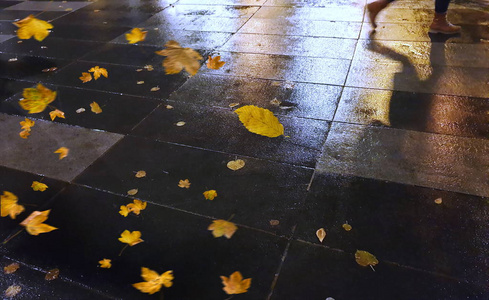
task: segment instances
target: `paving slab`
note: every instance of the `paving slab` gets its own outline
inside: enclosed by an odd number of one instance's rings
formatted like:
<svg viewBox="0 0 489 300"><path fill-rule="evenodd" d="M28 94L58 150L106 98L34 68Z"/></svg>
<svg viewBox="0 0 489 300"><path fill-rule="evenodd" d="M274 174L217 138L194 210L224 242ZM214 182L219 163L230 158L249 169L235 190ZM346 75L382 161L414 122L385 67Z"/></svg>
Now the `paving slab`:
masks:
<svg viewBox="0 0 489 300"><path fill-rule="evenodd" d="M4 10L21 10L44 11L73 11L85 7L91 3L87 1L72 1L68 2L62 1L25 1L14 5L4 8Z"/></svg>

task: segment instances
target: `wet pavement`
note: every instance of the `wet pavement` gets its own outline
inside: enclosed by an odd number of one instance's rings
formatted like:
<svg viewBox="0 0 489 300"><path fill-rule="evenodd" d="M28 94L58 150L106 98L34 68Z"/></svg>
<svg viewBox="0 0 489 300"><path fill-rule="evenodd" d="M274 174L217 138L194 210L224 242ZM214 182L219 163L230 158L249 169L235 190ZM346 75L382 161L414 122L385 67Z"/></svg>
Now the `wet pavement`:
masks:
<svg viewBox="0 0 489 300"><path fill-rule="evenodd" d="M0 247L0 268L17 261L21 268L13 274L0 274L0 295L12 284L22 289L14 299L159 299L229 299L219 278L237 271L253 281L248 291L232 299L310 300L447 299L489 299L489 234L487 228L489 221L489 9L476 2L455 1L450 7L449 19L462 26L462 33L451 37L426 33L432 17L432 1L398 0L379 15L379 26L375 33L366 19L363 0L156 0L40 1L0 0L0 190L14 193L27 210L15 219L0 218L0 237L3 241L22 229L19 224L31 211L51 209L47 223L60 229L34 237L23 232ZM166 75L161 63L164 57L154 54L171 39L196 50L205 58L197 75ZM244 104L270 109L284 126L286 136L270 138L249 133L233 111ZM35 87L38 82L58 93L51 105L65 112L66 119L50 120L49 111L30 115L18 105L24 88ZM19 43L13 22L31 14L54 24L50 34L44 41L26 40ZM161 273L173 269L173 286L151 296L140 292L131 285L141 281L141 266ZM231 239L213 237L208 228L214 219L230 220L239 227ZM117 239L125 229L142 231L143 242L118 255L123 245ZM119 207L137 198L149 203L140 215L120 216ZM95 65L108 69L109 77L82 84L78 76ZM354 259L356 250L370 251L380 262L373 268L360 266ZM135 45L128 45L124 35L134 27L145 28L148 38ZM28 139L19 138L20 123L26 116L36 121ZM220 55L226 63L219 71L204 66L208 56ZM228 161L243 159L246 165L235 172L226 167ZM46 282L44 273L55 268L61 271L58 279ZM32 181L41 181L50 187L44 192L31 190ZM67 146L71 153L61 161L53 151ZM218 197L212 201L204 200L203 191L217 189ZM112 269L102 269L97 265L102 258L112 258ZM104 112L96 115L89 110L95 100ZM320 227L328 232L322 243L315 235ZM183 178L191 181L188 189L177 186ZM138 170L146 171L146 177L135 178ZM137 189L137 195L127 195L130 189ZM343 228L344 223L353 226L349 232Z"/></svg>

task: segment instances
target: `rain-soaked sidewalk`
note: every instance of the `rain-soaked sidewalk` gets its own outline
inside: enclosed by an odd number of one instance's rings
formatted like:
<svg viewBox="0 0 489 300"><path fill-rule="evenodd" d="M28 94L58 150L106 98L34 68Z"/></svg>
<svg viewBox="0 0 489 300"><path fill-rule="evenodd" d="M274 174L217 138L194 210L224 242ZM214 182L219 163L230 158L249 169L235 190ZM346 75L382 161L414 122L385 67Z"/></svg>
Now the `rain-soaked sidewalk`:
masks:
<svg viewBox="0 0 489 300"><path fill-rule="evenodd" d="M0 292L19 292L13 299L111 299L228 300L221 278L238 271L252 282L246 293L235 295L232 299L317 300L404 300L489 299L489 200L489 10L474 3L452 2L448 18L463 29L456 37L427 34L432 15L432 1L399 0L379 15L379 28L374 34L365 17L364 0L184 0L0 1L0 192L13 192L26 210L14 219L0 218L0 240L7 239L23 228L18 224L33 211L52 210L46 223L59 229L35 236L23 231L0 248L0 267L16 263L21 267L13 274L0 273ZM170 39L196 50L204 57L200 71L191 78L187 72L166 76L159 52ZM250 133L241 123L234 109L251 104L271 110L285 127L285 136L270 138ZM19 105L23 90L39 83L58 93L51 105L65 113L65 119L50 120L49 110L31 115ZM18 41L13 23L32 14L55 27L41 43L33 39ZM160 273L173 270L173 285L152 296L139 291L131 285L141 281L141 266ZM230 238L215 238L207 228L215 219L228 220L239 228ZM125 245L118 240L124 230L141 231L143 241L120 252ZM148 203L139 215L122 216L118 210L136 198ZM84 83L78 78L94 66L107 69L108 77ZM124 35L137 26L148 31L145 41L130 45ZM375 255L372 268L358 264L354 255L359 249ZM27 140L18 136L25 116L36 122ZM219 71L205 66L208 56L220 55L225 64ZM59 279L45 281L46 271L59 268ZM70 149L68 156L60 161L54 152L62 146ZM246 164L239 170L228 169L228 162L240 159ZM31 189L32 181L44 182L49 188L43 192ZM203 191L216 190L218 195L213 201L204 199ZM98 261L111 258L112 268L101 268ZM92 113L90 103L98 102L103 113ZM315 234L321 227L327 233L322 243ZM188 189L179 186L181 179L190 181Z"/></svg>

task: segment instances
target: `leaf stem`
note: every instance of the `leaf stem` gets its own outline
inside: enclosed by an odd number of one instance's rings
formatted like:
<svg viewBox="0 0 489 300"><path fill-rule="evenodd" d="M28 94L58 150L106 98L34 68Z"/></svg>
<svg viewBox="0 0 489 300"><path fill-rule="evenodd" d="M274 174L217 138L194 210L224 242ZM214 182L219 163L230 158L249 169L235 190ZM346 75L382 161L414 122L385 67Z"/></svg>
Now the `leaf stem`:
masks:
<svg viewBox="0 0 489 300"><path fill-rule="evenodd" d="M228 219L227 221L230 221L233 217L234 219L235 214L233 213Z"/></svg>
<svg viewBox="0 0 489 300"><path fill-rule="evenodd" d="M119 256L121 256L123 252L129 245L130 244L126 244L122 249L119 254Z"/></svg>
<svg viewBox="0 0 489 300"><path fill-rule="evenodd" d="M9 237L5 240L4 240L2 244L4 245L10 241L12 239L21 233L24 229L22 229L20 230L11 236Z"/></svg>

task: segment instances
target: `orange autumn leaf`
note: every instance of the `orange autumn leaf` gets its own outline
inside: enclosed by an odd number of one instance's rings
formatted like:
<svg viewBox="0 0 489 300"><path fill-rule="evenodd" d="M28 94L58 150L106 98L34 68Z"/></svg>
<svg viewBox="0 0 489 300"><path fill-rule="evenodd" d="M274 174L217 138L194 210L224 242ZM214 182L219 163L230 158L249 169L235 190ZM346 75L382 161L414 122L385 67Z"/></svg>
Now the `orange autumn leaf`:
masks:
<svg viewBox="0 0 489 300"><path fill-rule="evenodd" d="M243 280L243 278L242 274L238 271L236 271L228 278L224 276L220 276L221 279L224 286L223 289L226 293L231 295L234 294L239 294L246 293L248 290L251 284L251 278L248 278Z"/></svg>
<svg viewBox="0 0 489 300"><path fill-rule="evenodd" d="M229 239L231 238L238 228L235 224L228 221L222 220L215 220L209 225L208 230L211 230L214 237L219 237L224 236Z"/></svg>
<svg viewBox="0 0 489 300"><path fill-rule="evenodd" d="M34 191L41 191L41 192L45 191L48 187L46 184L36 181L33 181L31 187Z"/></svg>
<svg viewBox="0 0 489 300"><path fill-rule="evenodd" d="M21 266L17 263L12 263L4 267L4 273L7 274L11 274L17 271L20 267Z"/></svg>
<svg viewBox="0 0 489 300"><path fill-rule="evenodd" d="M210 69L218 70L227 62L221 61L220 62L221 56L218 56L214 57L208 56L208 58L207 67Z"/></svg>
<svg viewBox="0 0 489 300"><path fill-rule="evenodd" d="M91 74L86 72L82 72L82 76L78 78L84 83L88 82L92 80L92 76Z"/></svg>
<svg viewBox="0 0 489 300"><path fill-rule="evenodd" d="M104 259L106 258L103 259L99 261L100 267L101 268L111 268L112 264L111 266L111 259Z"/></svg>
<svg viewBox="0 0 489 300"><path fill-rule="evenodd" d="M12 220L14 218L25 210L24 206L20 205L17 204L18 199L16 195L10 192L4 190L3 195L0 195L0 213L1 217L3 217L10 216Z"/></svg>
<svg viewBox="0 0 489 300"><path fill-rule="evenodd" d="M126 33L125 36L129 44L134 44L145 40L147 33L147 31L143 31L139 28L133 28L130 33Z"/></svg>
<svg viewBox="0 0 489 300"><path fill-rule="evenodd" d="M103 76L107 78L108 78L108 71L104 68L100 68L99 66L95 66L88 70L88 72L92 72L93 73L93 77L96 81L101 75Z"/></svg>
<svg viewBox="0 0 489 300"><path fill-rule="evenodd" d="M64 112L57 109L55 110L50 112L49 114L52 121L54 121L54 120L56 117L65 119Z"/></svg>
<svg viewBox="0 0 489 300"><path fill-rule="evenodd" d="M94 102L93 101L90 105L91 109L91 111L95 113L96 114L102 113L102 109L100 107L98 103Z"/></svg>
<svg viewBox="0 0 489 300"><path fill-rule="evenodd" d="M30 131L33 126L35 125L35 121L31 120L27 118L25 118L25 121L21 121L20 123L21 127L21 129Z"/></svg>
<svg viewBox="0 0 489 300"><path fill-rule="evenodd" d="M190 48L182 48L178 42L172 40L164 45L168 48L155 52L155 53L162 56L166 56L162 64L165 69L166 74L178 74L184 69L192 76L196 74L200 68L200 64L199 60L204 59L199 53L194 50Z"/></svg>
<svg viewBox="0 0 489 300"><path fill-rule="evenodd" d="M30 131L24 130L25 131L21 131L19 134L20 137L24 139L27 139L30 134Z"/></svg>
<svg viewBox="0 0 489 300"><path fill-rule="evenodd" d="M148 203L137 199L136 199L132 201L134 202L133 203L127 204L127 209L137 215L139 215L141 210L143 210L146 208L147 204Z"/></svg>
<svg viewBox="0 0 489 300"><path fill-rule="evenodd" d="M205 199L210 200L214 200L215 197L217 197L217 191L215 190L207 190L209 191L205 191L203 194L205 198Z"/></svg>
<svg viewBox="0 0 489 300"><path fill-rule="evenodd" d="M121 207L120 205L120 209L119 214L120 214L125 217L127 217L130 211L129 210L127 207L127 206L122 205Z"/></svg>
<svg viewBox="0 0 489 300"><path fill-rule="evenodd" d="M141 277L146 281L142 282L133 284L133 288L134 287L144 293L153 294L160 291L162 286L164 286L168 288L172 286L174 277L171 270L167 271L160 275L156 272L148 268L142 267L141 272Z"/></svg>
<svg viewBox="0 0 489 300"><path fill-rule="evenodd" d="M24 99L20 100L19 104L24 110L28 110L28 113L38 113L44 111L48 104L54 101L57 93L45 87L41 84L37 84L36 88L25 88L23 91L23 95Z"/></svg>
<svg viewBox="0 0 489 300"><path fill-rule="evenodd" d="M50 212L50 210L45 210L47 211L35 211L30 214L25 220L20 223L20 225L24 226L29 234L38 236L41 233L45 233L58 229L58 228L42 223L47 220Z"/></svg>
<svg viewBox="0 0 489 300"><path fill-rule="evenodd" d="M19 28L17 31L17 35L19 39L29 39L33 37L38 41L44 40L50 33L49 29L53 29L53 25L45 21L36 18L32 15L30 15L23 19L13 23L13 24Z"/></svg>
<svg viewBox="0 0 489 300"><path fill-rule="evenodd" d="M144 241L141 238L141 232L139 231L133 231L132 233L127 230L126 230L120 235L122 236L118 239L120 242L128 244L129 246L133 246L142 242Z"/></svg>
<svg viewBox="0 0 489 300"><path fill-rule="evenodd" d="M188 179L184 179L186 180L180 180L178 186L181 188L188 188L186 189L190 188L191 183L190 183Z"/></svg>
<svg viewBox="0 0 489 300"><path fill-rule="evenodd" d="M54 152L55 153L59 153L59 160L60 160L64 158L68 155L69 151L69 149L65 147L60 147L59 149Z"/></svg>

